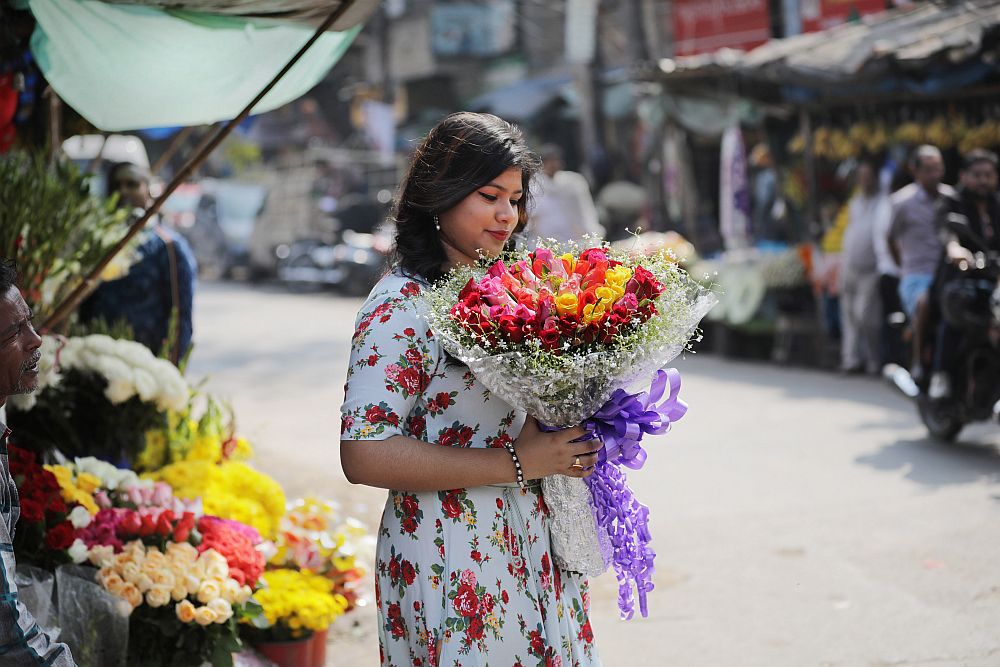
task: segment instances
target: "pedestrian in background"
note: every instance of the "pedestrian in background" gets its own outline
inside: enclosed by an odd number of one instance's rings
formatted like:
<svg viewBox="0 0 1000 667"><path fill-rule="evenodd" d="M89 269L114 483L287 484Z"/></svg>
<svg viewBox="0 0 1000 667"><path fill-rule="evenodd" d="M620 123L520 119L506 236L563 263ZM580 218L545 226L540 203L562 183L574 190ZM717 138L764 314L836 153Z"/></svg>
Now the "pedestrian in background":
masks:
<svg viewBox="0 0 1000 667"><path fill-rule="evenodd" d="M848 205L848 222L844 233L841 258L840 284L841 340L841 371L849 373L878 373L881 367L880 341L881 311L879 292L879 271L876 241L879 231L887 228L891 219L891 205L887 196L880 189L877 168L870 158L863 158L856 167L856 190Z"/></svg>
<svg viewBox="0 0 1000 667"><path fill-rule="evenodd" d="M565 169L562 149L553 144L546 144L540 150L542 168L536 176L532 188L534 196L533 205L529 211L529 220L526 233L531 240L537 237L561 241L578 241L587 235L603 238L605 231L598 219L598 213L587 181L582 175Z"/></svg>
<svg viewBox="0 0 1000 667"><path fill-rule="evenodd" d="M953 196L955 190L941 183L944 173L944 165L940 150L934 146L924 145L916 149L909 165L915 181L902 188L891 197L893 211L889 234L890 249L901 270L899 293L902 304L910 321L913 358L911 373L917 381L923 376L926 360L922 359L924 341L927 325L929 304L927 295L944 249L942 238L935 222L941 197Z"/></svg>
<svg viewBox="0 0 1000 667"><path fill-rule="evenodd" d="M185 239L174 231L161 225L155 215L140 234L138 244L126 273L122 276L101 283L80 307L80 317L83 322L102 321L109 327L122 320L129 325L136 340L158 354L164 353L176 365L186 354L191 344L193 330L192 317L197 268L193 252ZM149 186L150 178L148 171L132 163L118 163L109 168L108 195L119 194L119 205L133 210L133 216L141 216L152 203Z"/></svg>

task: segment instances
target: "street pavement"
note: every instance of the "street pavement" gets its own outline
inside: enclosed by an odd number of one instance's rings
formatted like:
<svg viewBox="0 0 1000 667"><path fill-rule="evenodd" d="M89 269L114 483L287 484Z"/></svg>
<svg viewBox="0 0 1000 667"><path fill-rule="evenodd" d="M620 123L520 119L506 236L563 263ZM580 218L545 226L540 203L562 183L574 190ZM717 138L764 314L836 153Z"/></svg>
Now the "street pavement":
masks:
<svg viewBox="0 0 1000 667"><path fill-rule="evenodd" d="M658 554L648 619L618 620L614 574L593 579L592 624L605 667L901 667L994 667L1000 658L1000 428L986 424L966 429L956 446L928 441L911 406L879 380L730 360L697 353L676 362L683 375L682 396L692 407L669 434L648 440L649 459L644 469L629 476L637 496L652 508L651 529ZM194 352L188 373L233 402L241 429L256 447L256 464L283 484L289 496L317 494L337 499L374 530L386 492L348 484L338 465L339 413L354 318L361 301L328 294L291 295L278 288L205 282L197 295ZM369 606L334 628L327 665L370 667L378 665L374 610Z"/></svg>

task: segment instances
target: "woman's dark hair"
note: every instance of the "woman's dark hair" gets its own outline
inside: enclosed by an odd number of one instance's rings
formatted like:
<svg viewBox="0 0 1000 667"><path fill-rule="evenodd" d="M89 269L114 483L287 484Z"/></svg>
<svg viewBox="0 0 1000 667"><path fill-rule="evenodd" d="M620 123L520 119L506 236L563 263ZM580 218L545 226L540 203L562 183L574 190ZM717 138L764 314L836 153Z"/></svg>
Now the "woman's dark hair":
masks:
<svg viewBox="0 0 1000 667"><path fill-rule="evenodd" d="M527 208L530 197L529 185L539 166L539 160L527 147L522 132L515 126L491 114L462 112L448 115L432 129L416 150L409 168L402 181L392 217L396 225L394 261L407 275L418 276L433 282L442 277L448 257L433 218L454 207L473 191L487 184L509 168L521 169L523 194L518 201L518 223L515 231L521 231L527 220Z"/></svg>

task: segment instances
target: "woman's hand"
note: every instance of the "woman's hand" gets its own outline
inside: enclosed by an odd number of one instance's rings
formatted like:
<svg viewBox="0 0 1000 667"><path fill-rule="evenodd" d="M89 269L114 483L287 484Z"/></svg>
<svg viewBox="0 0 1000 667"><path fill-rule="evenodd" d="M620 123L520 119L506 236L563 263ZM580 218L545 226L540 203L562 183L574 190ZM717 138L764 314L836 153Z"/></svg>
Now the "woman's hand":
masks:
<svg viewBox="0 0 1000 667"><path fill-rule="evenodd" d="M589 432L581 426L550 432L542 432L536 420L529 415L515 443L515 449L520 460L525 479L534 479L556 474L584 478L593 473L593 468L598 460L597 452L603 445L597 438L577 443L572 442Z"/></svg>

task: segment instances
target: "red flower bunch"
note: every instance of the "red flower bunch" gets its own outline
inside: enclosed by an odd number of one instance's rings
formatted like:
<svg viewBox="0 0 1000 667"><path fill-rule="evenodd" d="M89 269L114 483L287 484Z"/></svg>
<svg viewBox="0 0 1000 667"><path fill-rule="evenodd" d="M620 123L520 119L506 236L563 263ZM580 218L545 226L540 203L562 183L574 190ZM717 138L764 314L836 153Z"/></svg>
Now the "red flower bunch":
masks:
<svg viewBox="0 0 1000 667"><path fill-rule="evenodd" d="M494 263L481 280L469 280L458 295L458 302L450 309L450 315L487 348L518 346L537 339L543 348L554 353L595 343L609 344L623 331L643 323L657 313L655 301L664 292L664 287L649 270L640 265L630 267L609 257L603 248L590 248L577 255L567 254L557 257L549 249L539 248L508 268L502 260Z"/></svg>
<svg viewBox="0 0 1000 667"><path fill-rule="evenodd" d="M13 446L8 446L8 455L10 472L18 488L22 521L31 522L60 521L68 513L69 509L63 500L59 484L55 476L38 464L33 452Z"/></svg>
<svg viewBox="0 0 1000 667"><path fill-rule="evenodd" d="M121 552L126 542L139 539L148 545L162 546L165 541L184 542L189 541L196 522L195 515L190 512L185 512L178 518L171 509L159 510L145 508L137 510L122 508L107 508L99 511L87 526L76 530L75 537L81 539L89 548L100 545L113 546L116 553Z"/></svg>
<svg viewBox="0 0 1000 667"><path fill-rule="evenodd" d="M255 549L255 545L263 540L253 528L237 522L210 516L203 516L198 522L198 529L202 536L202 542L198 547L199 553L212 548L226 558L230 569L229 576L237 581L241 585L255 586L265 568L265 557Z"/></svg>

